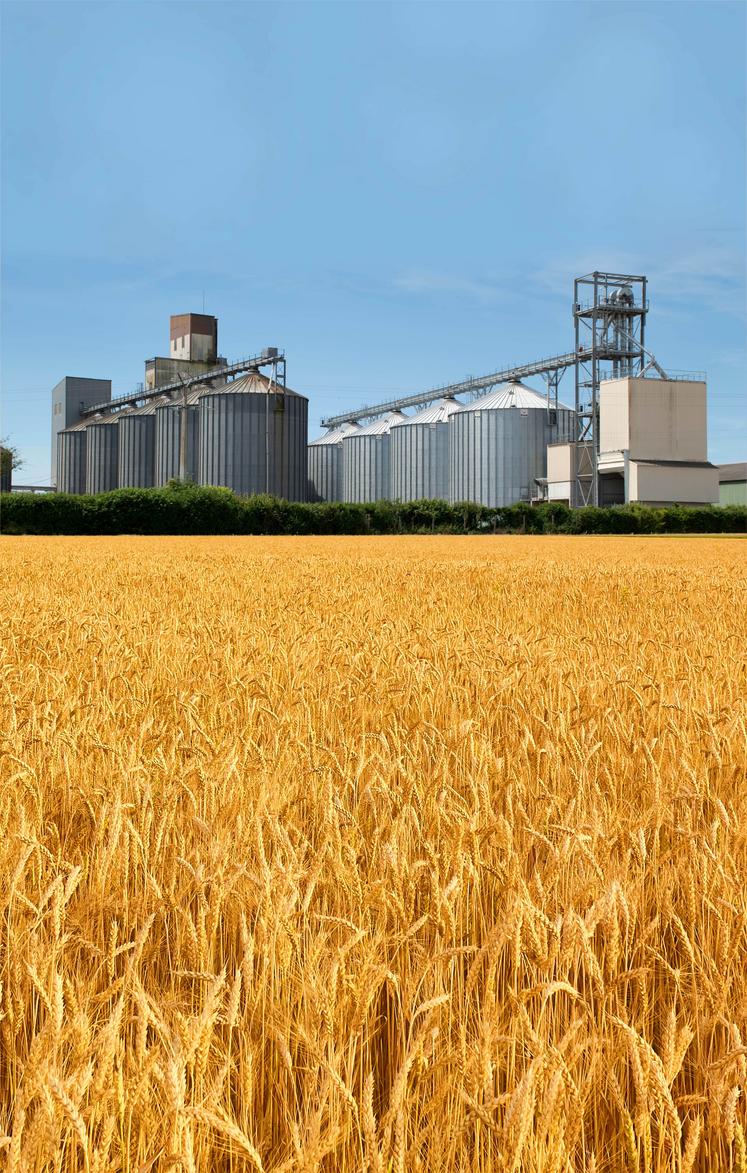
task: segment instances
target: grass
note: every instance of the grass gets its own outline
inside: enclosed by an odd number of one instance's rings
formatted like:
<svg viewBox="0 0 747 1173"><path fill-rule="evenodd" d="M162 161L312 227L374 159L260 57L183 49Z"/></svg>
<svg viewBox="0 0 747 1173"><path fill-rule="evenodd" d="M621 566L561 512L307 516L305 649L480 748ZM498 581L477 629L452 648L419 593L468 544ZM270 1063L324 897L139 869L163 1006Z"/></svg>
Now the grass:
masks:
<svg viewBox="0 0 747 1173"><path fill-rule="evenodd" d="M126 538L5 538L2 588L0 844L0 1164L12 1171L307 1170L384 1173L451 1170L553 1172L745 1170L747 1055L747 690L744 561L735 543L610 538Z"/></svg>

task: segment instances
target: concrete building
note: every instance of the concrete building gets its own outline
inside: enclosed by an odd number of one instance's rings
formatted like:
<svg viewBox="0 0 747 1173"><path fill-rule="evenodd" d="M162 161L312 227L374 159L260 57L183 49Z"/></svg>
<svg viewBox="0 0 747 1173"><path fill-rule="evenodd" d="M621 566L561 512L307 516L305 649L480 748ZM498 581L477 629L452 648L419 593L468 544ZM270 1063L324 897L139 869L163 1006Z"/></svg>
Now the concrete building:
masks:
<svg viewBox="0 0 747 1173"><path fill-rule="evenodd" d="M170 357L174 359L185 359L189 361L210 362L215 363L218 357L217 340L217 318L209 315L188 313L179 315L172 315L170 319Z"/></svg>
<svg viewBox="0 0 747 1173"><path fill-rule="evenodd" d="M741 462L718 466L719 492L719 505L738 505L747 506L747 463Z"/></svg>
<svg viewBox="0 0 747 1173"><path fill-rule="evenodd" d="M81 410L111 400L111 380L80 377L66 376L52 390L51 476L52 483L56 485L57 475L57 441L59 432L81 420Z"/></svg>
<svg viewBox="0 0 747 1173"><path fill-rule="evenodd" d="M707 459L706 382L642 377L625 377L602 381L599 394L599 501L601 505L635 502L650 504L699 504L718 503L718 470ZM548 499L568 501L576 460L584 458L575 445L548 448Z"/></svg>
<svg viewBox="0 0 747 1173"><path fill-rule="evenodd" d="M187 377L205 372L225 364L225 360L218 357L218 319L209 315L188 313L170 316L170 336L169 355L145 360L145 390L152 390L177 381L181 375Z"/></svg>

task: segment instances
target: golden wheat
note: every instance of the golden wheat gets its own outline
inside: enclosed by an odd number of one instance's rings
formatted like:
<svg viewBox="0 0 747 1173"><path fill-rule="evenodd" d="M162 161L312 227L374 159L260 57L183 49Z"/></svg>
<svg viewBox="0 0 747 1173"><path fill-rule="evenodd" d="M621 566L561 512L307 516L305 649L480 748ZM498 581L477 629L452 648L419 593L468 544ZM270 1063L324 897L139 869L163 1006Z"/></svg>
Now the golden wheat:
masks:
<svg viewBox="0 0 747 1173"><path fill-rule="evenodd" d="M0 1161L18 1171L280 1170L589 1173L744 1169L747 1003L747 614L741 541L603 538L128 539L3 539L0 838Z"/></svg>

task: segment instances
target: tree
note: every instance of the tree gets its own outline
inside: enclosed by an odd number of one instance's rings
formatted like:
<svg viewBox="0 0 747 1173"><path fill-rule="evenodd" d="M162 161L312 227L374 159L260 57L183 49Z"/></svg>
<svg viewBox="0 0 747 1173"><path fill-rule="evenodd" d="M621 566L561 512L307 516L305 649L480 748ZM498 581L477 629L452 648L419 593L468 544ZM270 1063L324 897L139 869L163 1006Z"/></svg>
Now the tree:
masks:
<svg viewBox="0 0 747 1173"><path fill-rule="evenodd" d="M19 454L18 450L15 446L11 445L6 437L0 440L0 491L8 492L11 490L12 474L13 470L22 467L23 461Z"/></svg>

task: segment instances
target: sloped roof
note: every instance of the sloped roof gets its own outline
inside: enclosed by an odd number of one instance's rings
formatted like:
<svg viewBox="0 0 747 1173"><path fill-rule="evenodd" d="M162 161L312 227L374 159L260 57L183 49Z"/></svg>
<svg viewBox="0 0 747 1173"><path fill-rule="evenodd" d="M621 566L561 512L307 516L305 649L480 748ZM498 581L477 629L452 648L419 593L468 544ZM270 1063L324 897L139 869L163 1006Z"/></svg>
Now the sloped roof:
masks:
<svg viewBox="0 0 747 1173"><path fill-rule="evenodd" d="M747 463L743 462L724 464L718 466L719 478L719 482L728 482L747 481Z"/></svg>
<svg viewBox="0 0 747 1173"><path fill-rule="evenodd" d="M518 382L502 385L486 395L476 398L473 402L463 406L459 410L463 412L472 412L486 410L500 410L514 408L525 409L546 409L548 405L546 396ZM558 407L567 410L573 410L562 403L558 403Z"/></svg>
<svg viewBox="0 0 747 1173"><path fill-rule="evenodd" d="M304 397L287 387L282 387L257 371L251 371L246 374L221 386L210 388L204 388L200 391L199 398L204 398L210 396L232 394L275 394L282 393L295 397Z"/></svg>
<svg viewBox="0 0 747 1173"><path fill-rule="evenodd" d="M453 398L447 397L437 402L415 414L392 424L393 428L410 425L422 425L446 422L451 415L463 406Z"/></svg>
<svg viewBox="0 0 747 1173"><path fill-rule="evenodd" d="M358 429L355 433L356 436L363 436L384 435L389 433L391 427L396 423L403 421L407 421L409 417L405 416L402 412L397 410L377 418L367 425ZM346 435L350 436L351 432Z"/></svg>
<svg viewBox="0 0 747 1173"><path fill-rule="evenodd" d="M314 446L333 445L341 442L345 435L359 431L361 426L356 423L347 421L338 427L329 431L311 442L309 446Z"/></svg>

